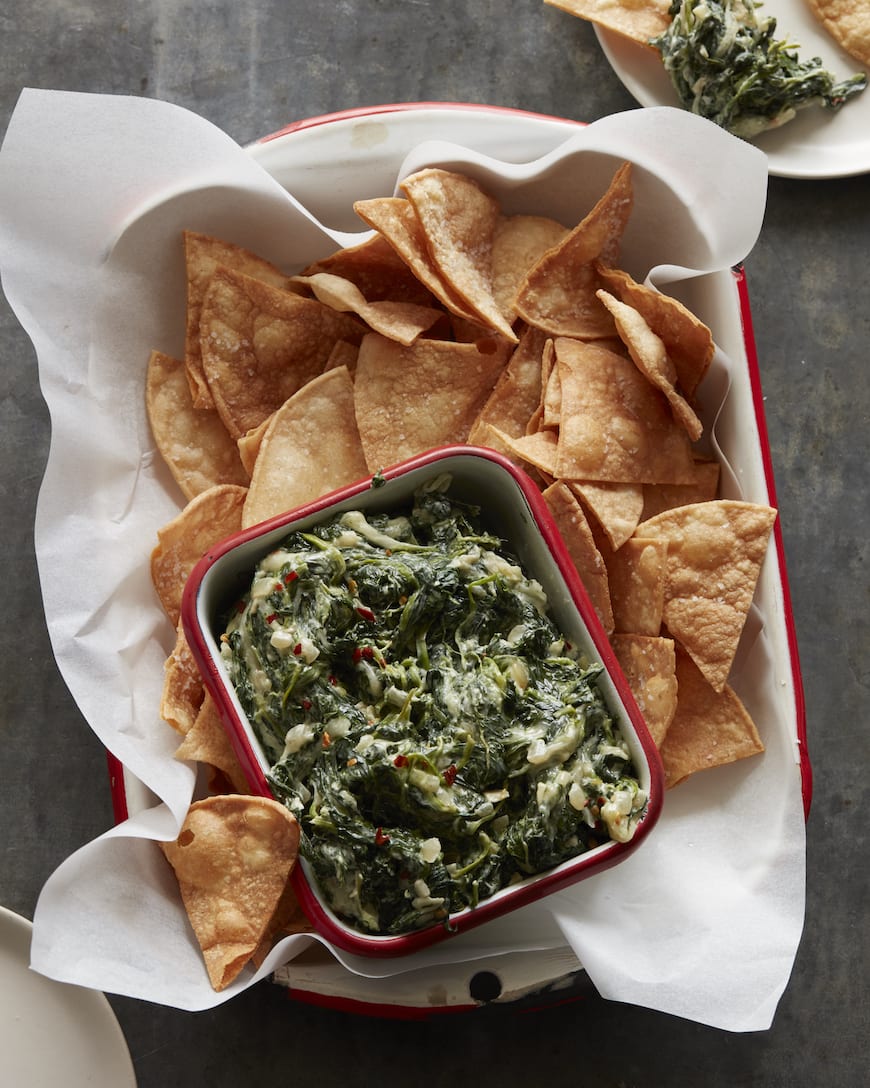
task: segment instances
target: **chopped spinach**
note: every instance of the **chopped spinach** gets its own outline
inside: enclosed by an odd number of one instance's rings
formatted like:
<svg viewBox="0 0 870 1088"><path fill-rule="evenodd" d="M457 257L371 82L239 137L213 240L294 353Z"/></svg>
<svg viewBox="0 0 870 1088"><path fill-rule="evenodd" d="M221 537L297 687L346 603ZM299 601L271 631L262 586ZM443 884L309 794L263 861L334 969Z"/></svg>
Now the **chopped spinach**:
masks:
<svg viewBox="0 0 870 1088"><path fill-rule="evenodd" d="M815 104L834 111L866 87L867 77L860 73L838 82L817 57L802 62L795 45L775 38L776 20L772 17L758 19L754 0L673 0L669 13L673 18L667 30L649 43L661 52L665 67L684 107L718 124L735 135L747 139L792 120L798 110Z"/></svg>
<svg viewBox="0 0 870 1088"><path fill-rule="evenodd" d="M581 660L548 617L544 592L479 522L477 511L451 500L446 476L418 491L413 507L398 516L349 512L306 532L294 532L257 567L249 594L227 623L223 654L240 701L269 758L271 787L301 821L303 851L331 907L359 928L373 933L399 933L444 919L516 880L558 864L609 838L629 840L646 803L626 744L595 683L602 667Z"/></svg>

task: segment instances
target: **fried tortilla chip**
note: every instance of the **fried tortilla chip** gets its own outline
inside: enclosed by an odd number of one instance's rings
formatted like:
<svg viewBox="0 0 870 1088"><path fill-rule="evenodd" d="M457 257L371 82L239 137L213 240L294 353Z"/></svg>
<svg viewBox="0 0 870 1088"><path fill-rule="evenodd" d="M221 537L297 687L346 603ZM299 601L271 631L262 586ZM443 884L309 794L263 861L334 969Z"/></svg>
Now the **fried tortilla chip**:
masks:
<svg viewBox="0 0 870 1088"><path fill-rule="evenodd" d="M626 272L606 266L598 261L596 268L600 281L607 290L639 313L653 332L661 339L675 368L679 386L687 398L692 398L710 366L715 349L711 331L702 321L675 298L664 294L649 286L638 283Z"/></svg>
<svg viewBox="0 0 870 1088"><path fill-rule="evenodd" d="M658 36L666 30L671 21L669 0L544 0L544 2L603 28L621 35L647 48L652 48L649 44L650 39Z"/></svg>
<svg viewBox="0 0 870 1088"><path fill-rule="evenodd" d="M676 367L670 359L663 341L649 326L643 316L630 306L622 302L605 290L598 290L597 296L613 316L619 336L628 348L631 359L646 378L666 396L675 418L684 426L692 442L698 441L703 434L703 426L698 416L676 387L677 379Z"/></svg>
<svg viewBox="0 0 870 1088"><path fill-rule="evenodd" d="M435 297L413 272L389 242L380 233L376 233L358 245L340 249L331 255L314 263L303 271L303 275L308 276L323 272L338 276L355 284L368 301L388 300L414 303L428 307L435 306Z"/></svg>
<svg viewBox="0 0 870 1088"><path fill-rule="evenodd" d="M614 628L617 632L656 637L660 633L663 619L667 568L667 544L665 540L635 537L625 542L618 550L605 554L614 616Z"/></svg>
<svg viewBox="0 0 870 1088"><path fill-rule="evenodd" d="M299 824L285 806L269 798L228 794L192 803L176 842L161 844L164 853L174 870L190 922L202 950L211 985L217 991L223 991L253 958L272 922L298 855Z"/></svg>
<svg viewBox="0 0 870 1088"><path fill-rule="evenodd" d="M242 516L242 527L247 527L296 507L366 476L368 470L355 418L353 381L344 366L326 372L305 385L274 413L262 438Z"/></svg>
<svg viewBox="0 0 870 1088"><path fill-rule="evenodd" d="M611 607L607 570L603 559L597 547L581 506L576 497L564 483L557 482L543 490L542 494L574 565L605 631L609 633L613 630L613 615Z"/></svg>
<svg viewBox="0 0 870 1088"><path fill-rule="evenodd" d="M552 479L556 477L555 468L558 444L558 434L551 430L541 430L515 438L493 427L497 440L507 453L512 460L530 465Z"/></svg>
<svg viewBox="0 0 870 1088"><path fill-rule="evenodd" d="M727 685L720 691L714 690L687 654L678 645L676 653L677 708L660 750L664 768L666 788L672 788L694 773L730 763L759 754L765 749L754 722L735 692Z"/></svg>
<svg viewBox="0 0 870 1088"><path fill-rule="evenodd" d="M640 521L645 521L659 513L681 506L713 500L718 496L720 473L719 461L696 460L694 464L694 482L686 484L643 484L644 503Z"/></svg>
<svg viewBox="0 0 870 1088"><path fill-rule="evenodd" d="M870 0L808 0L809 6L816 17L835 41L848 53L866 67L870 68Z"/></svg>
<svg viewBox="0 0 870 1088"><path fill-rule="evenodd" d="M360 348L354 387L357 422L368 468L373 472L431 448L466 441L470 430L506 364L510 347L506 341L489 341L492 350L480 351L477 345L425 340L405 348L372 332L364 338Z"/></svg>
<svg viewBox="0 0 870 1088"><path fill-rule="evenodd" d="M625 163L617 171L608 190L584 219L556 246L545 252L524 278L514 299L514 309L521 318L555 336L597 339L614 335L614 320L595 294L601 285L595 263L600 257L607 265L615 262L620 240L631 212L633 202L630 164Z"/></svg>
<svg viewBox="0 0 870 1088"><path fill-rule="evenodd" d="M444 311L414 303L389 300L369 302L359 288L350 281L330 273L320 272L311 275L294 277L293 283L308 286L319 301L337 311L354 313L363 320L370 329L407 346L412 343L438 321Z"/></svg>
<svg viewBox="0 0 870 1088"><path fill-rule="evenodd" d="M203 300L214 272L221 266L233 269L277 287L284 287L287 281L280 269L257 255L237 245L195 231L185 231L183 236L187 282L187 300L185 354L184 361L194 407L199 408L215 407L203 370L200 345L200 319Z"/></svg>
<svg viewBox="0 0 870 1088"><path fill-rule="evenodd" d="M232 792L239 794L249 794L250 789L235 752L220 718L216 705L210 695L206 693L195 719L175 753L175 759L198 762L214 769L224 776L231 786Z"/></svg>
<svg viewBox="0 0 870 1088"><path fill-rule="evenodd" d="M182 625L180 620L177 625L175 645L164 666L164 681L160 709L161 718L181 734L187 735L193 727L204 699L204 689L200 673L189 647Z"/></svg>
<svg viewBox="0 0 870 1088"><path fill-rule="evenodd" d="M248 489L237 485L221 484L206 490L191 500L179 514L157 532L158 542L151 554L150 567L152 582L165 611L175 628L178 624L184 586L192 569L208 548L241 528L242 511Z"/></svg>
<svg viewBox="0 0 870 1088"><path fill-rule="evenodd" d="M513 322L517 316L513 303L518 289L527 273L546 251L560 243L568 233L567 228L551 218L532 215L519 214L501 217L497 223L493 239L491 264L493 295L501 311L509 321Z"/></svg>
<svg viewBox="0 0 870 1088"><path fill-rule="evenodd" d="M221 268L213 276L203 303L201 318L203 366L218 412L234 441L256 427L306 383L322 372L337 340L359 343L365 327L352 316L338 312L318 301L266 285L261 281Z"/></svg>
<svg viewBox="0 0 870 1088"><path fill-rule="evenodd" d="M661 748L676 712L678 695L675 645L673 640L665 637L652 637L634 634L615 634L611 640L613 649L655 744Z"/></svg>
<svg viewBox="0 0 870 1088"><path fill-rule="evenodd" d="M665 590L664 621L669 633L682 644L715 691L724 689L752 600L777 511L767 506L734 500L715 500L667 511L643 523L636 531L645 538L664 540L667 544L667 574Z"/></svg>
<svg viewBox="0 0 870 1088"><path fill-rule="evenodd" d="M424 168L405 178L400 185L414 209L423 231L427 247L443 281L481 323L494 330L509 341L516 342L517 338L509 319L505 317L494 296L492 258L494 236L501 217L500 206L475 180L467 176L438 168Z"/></svg>
<svg viewBox="0 0 870 1088"><path fill-rule="evenodd" d="M542 358L546 336L538 330L529 327L521 335L519 343L512 353L493 390L480 412L469 433L469 441L478 444L489 444L481 440L490 425L513 437L525 434L530 419L538 406L540 395Z"/></svg>
<svg viewBox="0 0 870 1088"><path fill-rule="evenodd" d="M185 497L189 500L214 485L224 483L246 485L249 477L240 458L238 449L216 411L209 409L194 409L184 364L158 351L153 351L149 359L146 377L146 410L156 446Z"/></svg>
<svg viewBox="0 0 870 1088"><path fill-rule="evenodd" d="M561 478L586 481L643 483L650 482L689 483L694 477L694 464L690 442L684 429L674 420L666 399L648 382L631 361L597 345L559 337L555 342L556 360L560 375L562 406L555 474Z"/></svg>
<svg viewBox="0 0 870 1088"><path fill-rule="evenodd" d="M638 524L643 507L644 494L642 485L629 483L615 483L580 481L571 481L569 485L584 505L594 516L605 533L613 550L619 549L633 534Z"/></svg>

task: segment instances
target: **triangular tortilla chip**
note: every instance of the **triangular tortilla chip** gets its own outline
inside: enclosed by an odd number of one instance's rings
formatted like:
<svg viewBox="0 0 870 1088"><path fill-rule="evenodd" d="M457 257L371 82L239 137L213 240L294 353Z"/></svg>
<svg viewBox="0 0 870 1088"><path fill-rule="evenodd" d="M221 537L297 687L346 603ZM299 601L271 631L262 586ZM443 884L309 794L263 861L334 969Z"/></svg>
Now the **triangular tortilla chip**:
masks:
<svg viewBox="0 0 870 1088"><path fill-rule="evenodd" d="M355 284L368 301L387 300L409 302L431 307L435 305L435 298L425 285L421 282L389 242L378 232L357 245L343 248L307 267L302 274L308 276L323 272L339 276Z"/></svg>
<svg viewBox="0 0 870 1088"><path fill-rule="evenodd" d="M580 481L571 481L569 485L581 501L592 513L607 536L612 548L617 551L632 535L638 524L643 507L643 486L639 484Z"/></svg>
<svg viewBox="0 0 870 1088"><path fill-rule="evenodd" d="M373 472L435 447L466 441L472 425L506 364L510 344L490 342L494 350L483 352L475 345L421 339L407 348L373 333L365 337L360 348L355 381L356 418L369 470Z"/></svg>
<svg viewBox="0 0 870 1088"><path fill-rule="evenodd" d="M177 626L180 617L181 601L185 584L192 569L209 547L239 530L247 488L226 484L212 487L191 500L179 514L157 531L158 542L151 554L150 568L153 585L173 626Z"/></svg>
<svg viewBox="0 0 870 1088"><path fill-rule="evenodd" d="M660 751L664 768L666 788L672 788L695 772L731 763L764 752L764 746L755 724L735 692L727 685L719 692L713 689L686 653L678 645L676 655L676 673L678 689L676 712L664 738Z"/></svg>
<svg viewBox="0 0 870 1088"><path fill-rule="evenodd" d="M721 469L718 461L694 460L694 479L692 483L682 484L643 484L644 503L641 518L641 523L658 514L677 507L716 499L718 494Z"/></svg>
<svg viewBox="0 0 870 1088"><path fill-rule="evenodd" d="M500 205L476 181L468 176L437 168L425 168L405 178L400 185L413 207L425 235L427 247L442 279L481 322L512 342L518 340L509 321L501 311L493 293L492 250L496 228L501 218Z"/></svg>
<svg viewBox="0 0 870 1088"><path fill-rule="evenodd" d="M677 710L678 688L676 673L676 657L674 640L663 637L651 637L634 634L615 634L611 640L613 649L655 744L660 749Z"/></svg>
<svg viewBox="0 0 870 1088"><path fill-rule="evenodd" d="M567 228L553 219L541 216L519 214L500 217L494 233L492 251L492 283L493 295L501 311L509 321L515 320L514 298L520 285L528 272L546 251L560 243L568 234Z"/></svg>
<svg viewBox="0 0 870 1088"><path fill-rule="evenodd" d="M664 622L670 634L680 642L716 692L724 689L750 606L777 512L768 506L733 500L716 500L667 511L643 523L636 531L640 537L667 541L667 576L665 589Z"/></svg>
<svg viewBox="0 0 870 1088"><path fill-rule="evenodd" d="M184 363L155 350L149 358L146 379L146 408L155 444L184 495L189 499L217 484L227 483L245 486L249 478L240 458L238 449L215 409L194 409Z"/></svg>
<svg viewBox="0 0 870 1088"><path fill-rule="evenodd" d="M176 632L176 641L172 652L164 663L164 682L161 699L160 717L179 733L187 735L193 727L204 699L204 689L201 675L189 647L182 624L179 619Z"/></svg>
<svg viewBox="0 0 870 1088"><path fill-rule="evenodd" d="M621 633L652 636L658 636L662 628L667 570L667 544L665 540L636 537L627 541L617 550L604 554L609 578L615 630Z"/></svg>
<svg viewBox="0 0 870 1088"><path fill-rule="evenodd" d="M284 287L287 281L280 269L257 255L237 245L195 231L185 231L183 236L187 282L187 298L185 356L184 361L194 406L198 408L215 407L203 370L200 345L200 322L202 303L213 274L221 266L231 268L277 287Z"/></svg>
<svg viewBox="0 0 870 1088"><path fill-rule="evenodd" d="M613 629L613 616L610 599L607 571L604 561L596 545L582 509L577 499L565 484L558 482L543 490L543 497L551 513L571 559L575 566L605 631L609 634Z"/></svg>
<svg viewBox="0 0 870 1088"><path fill-rule="evenodd" d="M600 257L611 263L618 253L619 243L632 209L631 165L625 162L617 171L608 190L584 219L559 243L543 255L528 273L518 290L514 303L515 312L528 323L543 329L552 335L592 339L613 336L614 326L613 319L594 293L601 286L594 262Z"/></svg>
<svg viewBox="0 0 870 1088"><path fill-rule="evenodd" d="M538 330L528 328L522 333L520 340L470 431L469 440L473 443L480 443L486 428L490 425L514 438L526 433L528 422L538 405L540 396L542 357L546 336Z"/></svg>
<svg viewBox="0 0 870 1088"><path fill-rule="evenodd" d="M236 794L250 794L250 789L213 699L206 693L195 719L175 753L177 759L205 764L224 775Z"/></svg>
<svg viewBox="0 0 870 1088"><path fill-rule="evenodd" d="M213 276L202 306L201 322L203 366L218 412L235 441L258 425L307 382L322 372L336 342L342 340L358 343L365 327L352 316L337 312L321 302L266 285L258 280L221 268Z"/></svg>
<svg viewBox="0 0 870 1088"><path fill-rule="evenodd" d="M671 21L669 0L544 0L544 2L603 28L614 32L652 50L650 40L662 34L668 27Z"/></svg>
<svg viewBox="0 0 870 1088"><path fill-rule="evenodd" d="M217 992L226 988L254 956L272 920L298 856L299 824L285 806L269 798L232 795L213 796L191 804L177 841L160 844L176 875L186 911L203 954L210 981Z"/></svg>
<svg viewBox="0 0 870 1088"><path fill-rule="evenodd" d="M353 383L345 366L328 371L305 385L274 413L262 437L242 515L242 525L246 527L297 507L318 497L367 476L367 467L355 419Z"/></svg>

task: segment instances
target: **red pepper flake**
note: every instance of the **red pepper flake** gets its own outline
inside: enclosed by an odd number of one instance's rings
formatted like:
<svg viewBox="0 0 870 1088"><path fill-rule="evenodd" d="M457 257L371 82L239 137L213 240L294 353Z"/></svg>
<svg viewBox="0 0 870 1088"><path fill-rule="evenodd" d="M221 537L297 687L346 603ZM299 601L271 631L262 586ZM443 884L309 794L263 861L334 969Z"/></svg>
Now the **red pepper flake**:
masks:
<svg viewBox="0 0 870 1088"><path fill-rule="evenodd" d="M298 573L295 571L288 571L283 577L283 584L288 585L298 579Z"/></svg>
<svg viewBox="0 0 870 1088"><path fill-rule="evenodd" d="M322 735L322 748L328 748L331 746L332 740L328 733L324 732Z"/></svg>
<svg viewBox="0 0 870 1088"><path fill-rule="evenodd" d="M356 757L352 757L347 760L346 767L352 767L356 765L358 761Z"/></svg>
<svg viewBox="0 0 870 1088"><path fill-rule="evenodd" d="M306 697L301 701L301 705L304 710L310 710L312 706L311 700Z"/></svg>
<svg viewBox="0 0 870 1088"><path fill-rule="evenodd" d="M357 614L362 618L370 622L374 622L375 618L374 612L370 608L360 605L356 607Z"/></svg>
<svg viewBox="0 0 870 1088"><path fill-rule="evenodd" d="M265 622L269 624L273 623L277 617L277 613L272 613L266 617Z"/></svg>
<svg viewBox="0 0 870 1088"><path fill-rule="evenodd" d="M294 655L299 656L302 654L302 643L297 643L293 648Z"/></svg>
<svg viewBox="0 0 870 1088"><path fill-rule="evenodd" d="M443 771L443 776L445 783L449 786L453 785L457 776L457 768L455 764L451 764Z"/></svg>
<svg viewBox="0 0 870 1088"><path fill-rule="evenodd" d="M353 650L352 657L353 662L357 664L362 660L372 660L374 656L374 649L370 646L366 645L361 647L357 647Z"/></svg>
<svg viewBox="0 0 870 1088"><path fill-rule="evenodd" d="M388 834L384 833L381 827L378 827L375 834L375 844L378 846L382 846L387 844L390 842L390 838Z"/></svg>
<svg viewBox="0 0 870 1088"><path fill-rule="evenodd" d="M330 674L328 677L328 681L331 685L335 686L338 684L338 680L334 674Z"/></svg>
<svg viewBox="0 0 870 1088"><path fill-rule="evenodd" d="M397 768L401 768L407 766L408 762L408 758L404 754L399 754L394 758L393 763Z"/></svg>

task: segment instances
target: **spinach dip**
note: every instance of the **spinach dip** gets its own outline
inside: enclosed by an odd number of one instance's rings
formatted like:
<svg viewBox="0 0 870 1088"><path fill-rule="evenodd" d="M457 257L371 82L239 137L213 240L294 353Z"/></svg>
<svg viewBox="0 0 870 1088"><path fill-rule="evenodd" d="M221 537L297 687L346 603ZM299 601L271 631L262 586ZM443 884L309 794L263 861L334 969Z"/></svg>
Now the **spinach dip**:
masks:
<svg viewBox="0 0 870 1088"><path fill-rule="evenodd" d="M612 839L629 841L647 803L625 742L595 683L603 667L582 660L548 617L545 593L480 523L477 511L448 497L449 475L430 481L400 515L347 512L310 530L294 532L260 562L249 590L226 624L221 653L238 696L268 759L271 790L294 812L302 828L301 848L330 907L354 927L372 934L400 934L439 921L509 885Z"/></svg>

